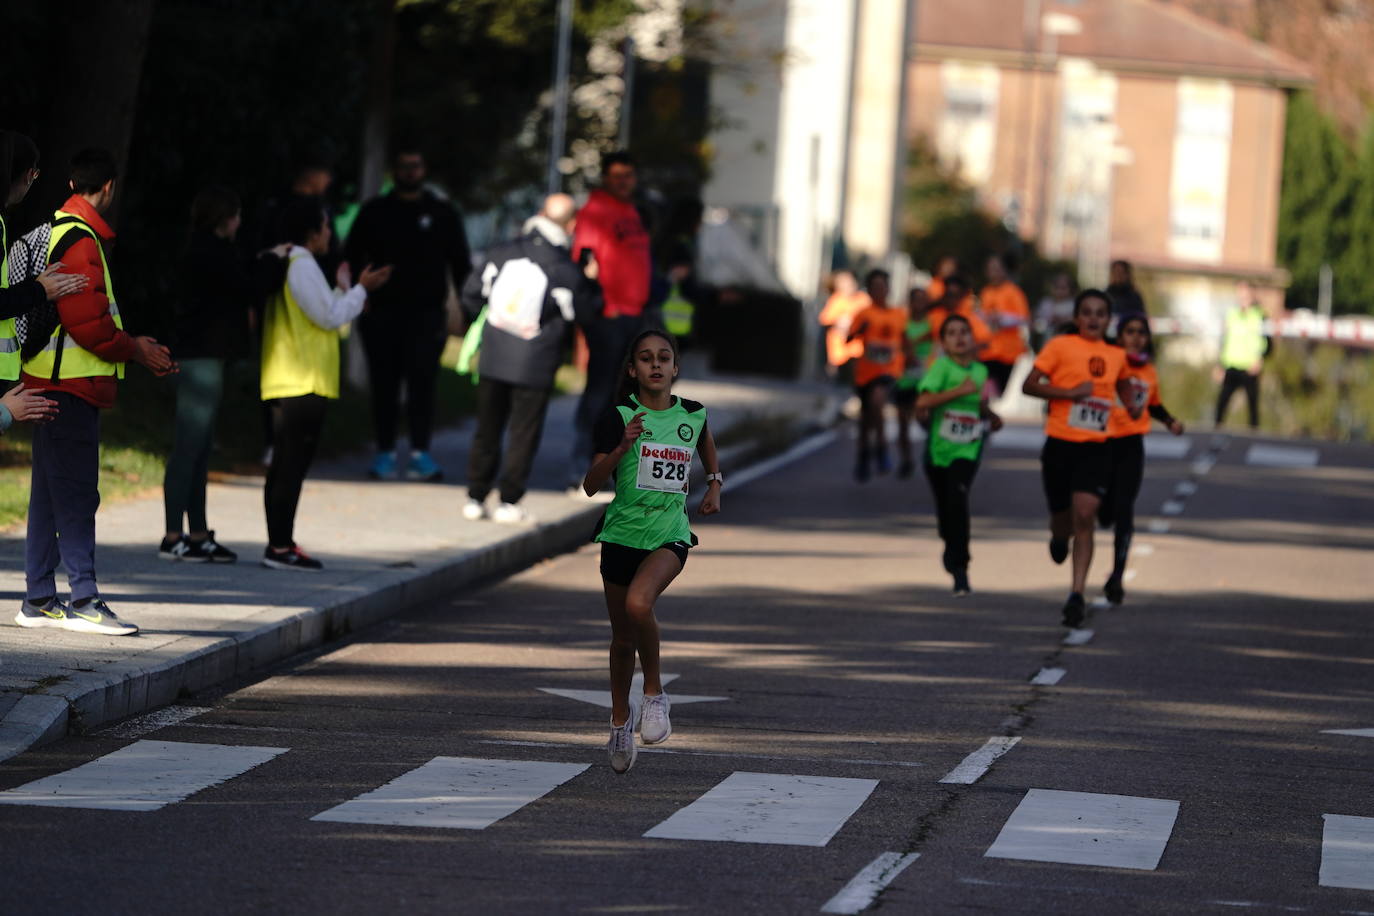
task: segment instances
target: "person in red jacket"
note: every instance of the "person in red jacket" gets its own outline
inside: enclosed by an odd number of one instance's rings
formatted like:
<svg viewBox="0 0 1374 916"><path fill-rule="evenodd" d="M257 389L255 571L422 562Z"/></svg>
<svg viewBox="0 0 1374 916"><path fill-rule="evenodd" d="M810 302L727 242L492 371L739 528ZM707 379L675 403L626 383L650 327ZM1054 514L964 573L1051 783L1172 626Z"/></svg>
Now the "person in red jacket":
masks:
<svg viewBox="0 0 1374 916"><path fill-rule="evenodd" d="M627 152L615 152L602 159L602 187L593 191L577 216L572 247L572 258L588 267L601 285L604 301L603 314L581 326L589 349L586 384L576 411L574 441L569 473L569 488L580 487L581 477L593 454L592 427L598 417L612 406L629 343L642 328L644 311L650 294L651 266L650 239L633 201L637 178L634 160Z"/></svg>
<svg viewBox="0 0 1374 916"><path fill-rule="evenodd" d="M21 627L52 627L111 635L133 635L139 628L118 618L99 596L95 572L95 515L99 502L99 409L113 407L124 363L134 360L160 376L176 370L168 349L150 337L132 336L123 330L104 250L115 236L104 216L114 199L116 172L114 155L98 148L80 151L71 162L71 196L54 215L49 262L63 264L69 273L89 278L86 289L57 301L60 325L43 349L24 360L21 381L28 388L41 390L59 405L55 419L35 428L32 449L32 472L26 544L26 597L15 620ZM59 560L67 571L71 595L70 607L56 597L55 572Z"/></svg>

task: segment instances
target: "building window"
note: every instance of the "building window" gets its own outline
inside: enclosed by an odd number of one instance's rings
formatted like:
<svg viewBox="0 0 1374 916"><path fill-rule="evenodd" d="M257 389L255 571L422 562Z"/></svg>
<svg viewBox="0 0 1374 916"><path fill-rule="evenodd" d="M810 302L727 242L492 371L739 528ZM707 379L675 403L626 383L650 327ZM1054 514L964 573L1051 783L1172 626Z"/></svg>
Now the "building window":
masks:
<svg viewBox="0 0 1374 916"><path fill-rule="evenodd" d="M1224 240L1232 124L1233 90L1228 82L1183 78L1178 83L1178 108L1174 148L1170 204L1169 251L1173 257L1183 260L1219 264Z"/></svg>
<svg viewBox="0 0 1374 916"><path fill-rule="evenodd" d="M961 178L978 188L984 186L991 178L997 129L997 107L1000 84L1000 72L995 65L953 61L945 61L942 66L943 108L937 132L937 151L941 162L957 169Z"/></svg>

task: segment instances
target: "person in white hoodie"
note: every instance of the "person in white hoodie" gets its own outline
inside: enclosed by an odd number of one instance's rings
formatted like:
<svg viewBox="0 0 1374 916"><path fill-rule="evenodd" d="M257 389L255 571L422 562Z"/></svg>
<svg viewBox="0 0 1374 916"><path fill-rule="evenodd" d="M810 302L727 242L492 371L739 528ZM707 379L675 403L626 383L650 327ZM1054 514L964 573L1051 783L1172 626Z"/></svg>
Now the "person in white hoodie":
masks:
<svg viewBox="0 0 1374 916"><path fill-rule="evenodd" d="M369 293L384 285L392 269L367 265L354 286L347 264L340 264L332 290L315 258L328 251L332 231L324 208L317 200L303 199L290 202L281 213L282 230L288 241L286 280L269 300L264 318L260 384L262 400L270 405L273 424L273 456L263 491L269 540L261 561L263 567L318 572L323 564L303 552L294 541L294 522L302 485L313 459L328 402L339 397L340 358L339 329L362 313Z"/></svg>
<svg viewBox="0 0 1374 916"><path fill-rule="evenodd" d="M478 363L477 424L469 457L467 502L462 515L472 521L489 517L485 502L499 473L500 503L490 515L496 522L524 522L530 517L520 503L541 437L548 403L573 323L588 320L598 314L602 304L594 260L583 269L571 260L569 235L576 211L574 199L563 193L548 196L540 213L526 222L521 238L491 248L481 269L470 274L461 292L462 307L471 319L486 311ZM506 455L502 455L502 436L506 439Z"/></svg>

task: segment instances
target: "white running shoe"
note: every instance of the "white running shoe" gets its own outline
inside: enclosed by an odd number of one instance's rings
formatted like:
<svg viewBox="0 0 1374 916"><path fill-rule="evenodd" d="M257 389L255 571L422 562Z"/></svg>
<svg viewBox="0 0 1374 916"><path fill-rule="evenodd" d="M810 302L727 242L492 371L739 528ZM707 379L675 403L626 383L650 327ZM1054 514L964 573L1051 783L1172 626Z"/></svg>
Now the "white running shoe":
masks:
<svg viewBox="0 0 1374 916"><path fill-rule="evenodd" d="M651 696L645 695L640 722L640 735L645 745L654 745L665 742L672 734L669 712L671 703L666 692Z"/></svg>
<svg viewBox="0 0 1374 916"><path fill-rule="evenodd" d="M635 730L639 715L639 709L636 704L631 703L628 718L623 726L615 726L612 722L609 740L607 744L611 768L618 774L626 773L635 763L637 756L637 750L635 742Z"/></svg>
<svg viewBox="0 0 1374 916"><path fill-rule="evenodd" d="M517 524L532 520L530 514L521 505L502 502L492 513L492 520L498 523L507 524Z"/></svg>
<svg viewBox="0 0 1374 916"><path fill-rule="evenodd" d="M476 521L481 520L487 517L487 511L484 503L474 499L469 499L462 509L462 515L464 519L471 521Z"/></svg>

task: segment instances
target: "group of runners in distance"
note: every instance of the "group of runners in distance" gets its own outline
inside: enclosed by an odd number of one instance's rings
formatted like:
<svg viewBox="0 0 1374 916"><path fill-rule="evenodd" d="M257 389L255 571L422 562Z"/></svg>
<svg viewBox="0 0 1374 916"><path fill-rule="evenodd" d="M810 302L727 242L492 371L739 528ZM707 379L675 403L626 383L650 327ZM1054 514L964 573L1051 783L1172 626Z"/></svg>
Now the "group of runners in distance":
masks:
<svg viewBox="0 0 1374 916"><path fill-rule="evenodd" d="M1024 295L1011 281L1004 261L994 258L980 306L974 303L969 284L955 272L947 272L928 288L911 292L904 307L890 303L890 275L878 269L868 273L861 298L855 285L836 293L850 299L848 312L828 303L829 354L851 365L861 410L855 480L893 470L884 428L886 404L895 402L898 418L898 477L911 477L915 466L910 425L917 421L926 431L922 465L932 491L945 569L952 577L955 597L970 594L970 493L987 436L1003 427L989 402L1005 390L1015 361L1026 351L1031 316ZM595 456L582 484L588 496L612 485L615 491L593 538L601 544L600 572L612 631L609 658L612 709L607 753L614 772L625 773L637 760L636 734L648 746L671 737L670 702L661 681L660 634L653 606L682 569L698 538L692 533L686 503L692 462L699 455L708 486L697 511L704 516L720 512L723 480L705 406L670 393L680 370L677 341L668 332L650 328L631 341L616 404L595 424ZM1021 391L1048 402L1040 469L1049 512L1049 553L1057 565L1072 557L1072 588L1063 608L1063 625L1076 628L1086 619L1085 585L1093 556L1095 525L1115 527L1112 571L1103 589L1106 600L1119 605L1144 465L1143 439L1154 418L1178 436L1184 426L1161 405L1148 318L1136 312L1116 316L1116 341L1105 339L1114 317L1108 293L1089 288L1073 299L1071 321L1044 342ZM637 655L643 674L642 697L631 690Z"/></svg>
<svg viewBox="0 0 1374 916"><path fill-rule="evenodd" d="M904 305L890 301L890 276L882 269L868 272L861 292L851 278L838 284L820 319L828 329L827 352L832 367L851 372L860 408L855 480L861 483L892 469L885 433L885 407L893 402L897 415L897 477L908 478L915 472L910 429L914 420L927 431L922 464L932 492L944 569L952 576L954 596L969 595L970 494L987 435L1002 428L1002 420L988 405L1006 390L1015 363L1029 348L1031 311L1003 256L993 256L987 263L987 282L975 302L970 285L949 261L942 263L929 286L911 291ZM1070 320L1048 334L1020 391L1047 402L1041 472L1049 514L1049 555L1057 565L1072 557L1072 586L1063 608L1063 624L1078 628L1087 616L1086 585L1093 554L1095 525L1114 528L1113 565L1102 594L1113 605L1125 601L1124 576L1134 529L1134 507L1144 473L1144 437L1155 419L1179 436L1184 426L1161 405L1149 319L1139 310L1113 315L1113 301L1107 292L1088 288L1073 298ZM1106 340L1115 316L1115 342Z"/></svg>

